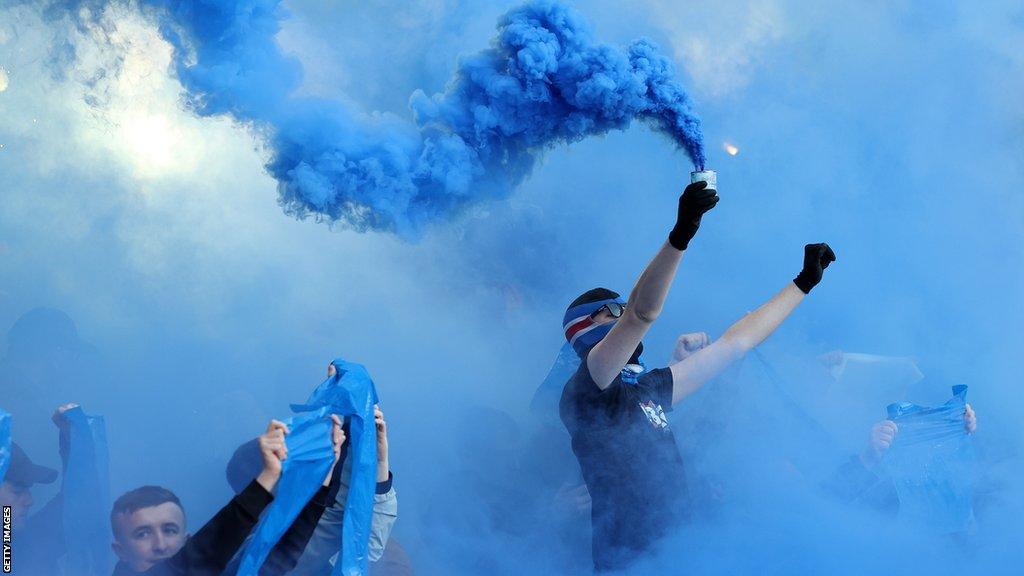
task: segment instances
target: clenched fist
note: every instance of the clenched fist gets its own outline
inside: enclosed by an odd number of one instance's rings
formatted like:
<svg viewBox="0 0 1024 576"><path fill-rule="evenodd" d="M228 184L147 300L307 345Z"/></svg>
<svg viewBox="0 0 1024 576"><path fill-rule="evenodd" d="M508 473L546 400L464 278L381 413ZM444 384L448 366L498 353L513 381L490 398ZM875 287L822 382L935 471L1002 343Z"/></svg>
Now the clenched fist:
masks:
<svg viewBox="0 0 1024 576"><path fill-rule="evenodd" d="M809 244L805 246L804 261L803 268L794 281L796 285L804 294L808 294L822 279L824 269L832 262L836 261L836 255L828 245L824 243L817 244Z"/></svg>
<svg viewBox="0 0 1024 576"><path fill-rule="evenodd" d="M681 361L687 358L696 352L706 347L710 344L710 339L707 333L701 332L684 334L678 336L671 363L673 364Z"/></svg>
<svg viewBox="0 0 1024 576"><path fill-rule="evenodd" d="M288 450L285 441L285 437L290 431L284 423L277 420L271 420L265 433L258 438L258 443L263 463L263 468L256 480L269 492L272 491L281 475L283 462L287 457Z"/></svg>
<svg viewBox="0 0 1024 576"><path fill-rule="evenodd" d="M334 454L334 460L322 484L324 486L329 486L331 482L335 468L340 459L342 450L347 438L343 428L342 419L337 415L331 413L330 418L332 422L331 431L332 446Z"/></svg>
<svg viewBox="0 0 1024 576"><path fill-rule="evenodd" d="M888 451L892 444L898 431L897 425L891 420L885 420L875 424L871 430L868 444L861 456L862 460L866 465L870 466L880 461L884 454Z"/></svg>
<svg viewBox="0 0 1024 576"><path fill-rule="evenodd" d="M700 225L701 217L718 203L719 198L715 190L706 188L708 182L700 181L687 186L679 199L677 213L677 221L669 236L669 243L678 250L684 250L688 247L688 243L696 233Z"/></svg>
<svg viewBox="0 0 1024 576"><path fill-rule="evenodd" d="M389 465L387 424L382 411L376 404L374 407L377 448L377 482L386 482L390 474Z"/></svg>
<svg viewBox="0 0 1024 576"><path fill-rule="evenodd" d="M867 446L860 456L862 461L866 466L870 467L879 462L892 445L898 432L898 426L891 420L885 420L875 424L872 428ZM977 419L973 408L968 404L963 415L964 431L968 434L974 433L977 427Z"/></svg>

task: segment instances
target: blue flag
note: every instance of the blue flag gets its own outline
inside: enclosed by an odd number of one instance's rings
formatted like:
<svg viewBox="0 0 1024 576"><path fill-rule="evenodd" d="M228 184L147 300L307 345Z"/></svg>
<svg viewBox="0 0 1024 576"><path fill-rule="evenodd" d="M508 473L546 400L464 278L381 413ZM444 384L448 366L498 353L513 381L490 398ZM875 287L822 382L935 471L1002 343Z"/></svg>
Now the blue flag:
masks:
<svg viewBox="0 0 1024 576"><path fill-rule="evenodd" d="M964 423L967 386L953 386L953 397L940 407L929 408L909 403L890 404L887 408L889 418L895 422L898 429L896 437L885 459L885 466L895 485L899 499L901 519L929 528L940 534L958 533L966 530L972 518L973 474L974 453Z"/></svg>
<svg viewBox="0 0 1024 576"><path fill-rule="evenodd" d="M293 404L292 409L298 414L287 422L291 432L286 438L289 455L284 464L275 499L264 514L242 556L238 576L254 576L275 545L319 487L333 462L330 415L349 416L348 442L352 453L350 489L347 497L342 537L342 553L332 575L359 576L366 574L368 563L368 546L376 481L376 435L374 422L374 406L378 400L374 385L363 365L336 359L333 363L337 373L317 386L305 404Z"/></svg>
<svg viewBox="0 0 1024 576"><path fill-rule="evenodd" d="M330 415L332 411L331 407L323 407L294 416L284 421L291 432L285 437L289 455L282 464L282 474L277 486L275 499L262 516L242 555L237 575L258 575L260 568L273 548L322 483L334 461L334 455L331 436L332 422Z"/></svg>
<svg viewBox="0 0 1024 576"><path fill-rule="evenodd" d="M342 552L331 576L362 576L366 574L368 563L368 548L376 481L376 430L374 422L374 405L379 401L373 381L363 365L351 363L339 358L332 363L337 371L335 376L327 379L316 388L304 405L292 405L293 410L299 411L311 409L321 406L331 406L335 413L351 416L349 423L349 439L352 457L349 490L346 502L342 536Z"/></svg>
<svg viewBox="0 0 1024 576"><path fill-rule="evenodd" d="M0 408L0 484L4 480L6 472L10 464L11 456L11 418L10 414Z"/></svg>
<svg viewBox="0 0 1024 576"><path fill-rule="evenodd" d="M113 568L109 539L109 525L107 520L110 510L109 483L109 459L104 419L100 416L89 416L77 407L64 412L64 417L68 424L67 433L67 461L63 483L63 521L64 535L67 548L67 565L75 567L75 574L82 576L108 576Z"/></svg>

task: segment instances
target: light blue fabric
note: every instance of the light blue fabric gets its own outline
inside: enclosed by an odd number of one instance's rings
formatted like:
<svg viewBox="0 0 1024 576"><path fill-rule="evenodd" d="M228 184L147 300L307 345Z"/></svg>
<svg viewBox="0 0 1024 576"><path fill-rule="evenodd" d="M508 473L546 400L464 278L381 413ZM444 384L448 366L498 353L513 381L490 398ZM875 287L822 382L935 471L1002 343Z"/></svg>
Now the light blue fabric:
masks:
<svg viewBox="0 0 1024 576"><path fill-rule="evenodd" d="M343 468L335 473L340 473L339 488L336 496L327 507L306 547L296 565L289 575L294 576L325 576L337 563L344 529L345 507L349 491L348 480L351 476L351 456L347 456ZM368 557L371 565L382 557L398 514L398 498L393 486L386 494L375 494L368 550Z"/></svg>
<svg viewBox="0 0 1024 576"><path fill-rule="evenodd" d="M10 463L11 455L11 419L10 414L0 408L0 483L2 483Z"/></svg>
<svg viewBox="0 0 1024 576"><path fill-rule="evenodd" d="M972 516L973 476L974 455L972 446L964 425L967 386L953 386L953 397L940 407L930 408L908 403L890 404L887 409L889 418L897 424L897 433L891 448L886 455L884 464L895 485L899 499L901 519L920 525L941 534L964 532L969 526Z"/></svg>
<svg viewBox="0 0 1024 576"><path fill-rule="evenodd" d="M558 405L562 391L567 382L578 369L583 355L606 336L618 320L594 328L578 338L574 344L567 341L561 348L552 366L542 382L535 391L530 406L530 411L544 422L558 423ZM595 313L608 303L615 302L625 306L626 302L619 298L613 298L581 304L568 309L563 318L564 329L572 320ZM635 383L636 373L628 373L624 368L623 377Z"/></svg>
<svg viewBox="0 0 1024 576"><path fill-rule="evenodd" d="M63 482L63 527L67 550L66 565L75 567L75 576L108 576L111 572L113 564L107 519L110 511L109 459L104 417L87 415L79 406L64 412L64 418L67 422L67 461Z"/></svg>
<svg viewBox="0 0 1024 576"><path fill-rule="evenodd" d="M255 576L273 548L320 486L333 463L334 457L331 436L332 421L330 417L332 406L326 406L299 414L284 421L291 432L285 437L289 455L282 464L282 474L277 486L275 498L262 516L242 554L237 574L241 576Z"/></svg>
<svg viewBox="0 0 1024 576"><path fill-rule="evenodd" d="M376 437L374 420L374 406L378 400L374 385L363 365L337 359L332 363L338 371L319 385L304 404L293 404L292 409L299 414L287 421L292 432L286 437L289 455L285 462L274 500L262 517L244 551L237 575L242 576L255 576L268 554L321 484L334 459L330 436L330 414L350 417L348 439L351 448L352 472L342 535L342 557L333 570L333 575L362 576L366 574L368 562L368 546L376 481Z"/></svg>

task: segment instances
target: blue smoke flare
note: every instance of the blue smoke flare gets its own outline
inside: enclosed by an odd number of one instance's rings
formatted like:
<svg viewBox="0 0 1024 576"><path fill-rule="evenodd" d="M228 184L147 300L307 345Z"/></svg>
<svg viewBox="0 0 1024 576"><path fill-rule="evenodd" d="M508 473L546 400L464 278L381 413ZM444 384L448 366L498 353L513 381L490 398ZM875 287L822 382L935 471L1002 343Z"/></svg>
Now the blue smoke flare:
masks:
<svg viewBox="0 0 1024 576"><path fill-rule="evenodd" d="M300 218L311 216L358 230L388 231L412 238L428 224L444 220L475 203L508 196L531 172L538 158L549 148L627 127L637 118L671 137L700 169L706 164L701 125L683 88L675 79L671 62L648 40L637 40L625 50L594 42L590 27L577 12L558 2L535 0L510 11L501 18L491 48L463 57L445 92L431 97L418 90L409 98L415 124L387 114L363 114L337 102L289 96L301 84L301 64L281 53L274 40L284 16L279 0L148 0L160 23L162 35L174 45L174 70L186 90L187 107L202 116L227 114L267 137L271 156L266 169L279 182L280 203L286 212Z"/></svg>

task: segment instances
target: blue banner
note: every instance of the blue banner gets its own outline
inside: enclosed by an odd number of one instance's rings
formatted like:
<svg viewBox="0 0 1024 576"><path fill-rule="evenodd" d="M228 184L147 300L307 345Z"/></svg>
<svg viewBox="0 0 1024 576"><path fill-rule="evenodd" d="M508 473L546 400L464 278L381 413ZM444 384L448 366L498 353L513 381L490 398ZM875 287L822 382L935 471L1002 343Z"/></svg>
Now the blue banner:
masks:
<svg viewBox="0 0 1024 576"><path fill-rule="evenodd" d="M275 498L262 516L246 546L241 558L237 575L255 576L273 548L323 482L334 460L331 432L333 423L330 417L332 407L323 407L296 416L284 421L291 432L285 437L289 455L282 464L282 474L277 486Z"/></svg>
<svg viewBox="0 0 1024 576"><path fill-rule="evenodd" d="M305 404L293 404L292 409L299 414L286 422L292 432L285 438L289 454L284 464L275 499L264 514L242 556L238 576L255 576L272 549L322 483L333 460L330 414L349 417L349 430L346 448L351 447L351 479L345 510L340 559L334 568L333 575L362 576L366 574L368 563L368 547L376 480L376 432L374 422L374 406L378 400L374 385L363 365L336 359L333 363L337 373L317 386Z"/></svg>
<svg viewBox="0 0 1024 576"><path fill-rule="evenodd" d="M964 422L967 386L954 386L952 398L940 407L929 408L909 403L890 404L887 409L888 415L897 425L896 437L884 460L885 467L894 482L899 499L900 518L942 534L960 533L967 529L972 517L973 477L974 452Z"/></svg>
<svg viewBox="0 0 1024 576"><path fill-rule="evenodd" d="M6 472L10 464L11 454L11 418L10 414L0 408L0 483L3 482Z"/></svg>
<svg viewBox="0 0 1024 576"><path fill-rule="evenodd" d="M109 493L109 459L104 417L87 415L81 408L77 407L64 412L64 418L67 422L67 460L63 483L63 524L67 553L66 561L68 566L73 566L77 576L108 576L112 570L112 554L110 546L109 517L111 504Z"/></svg>

